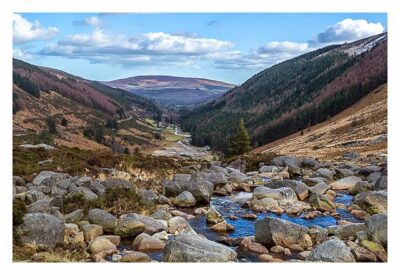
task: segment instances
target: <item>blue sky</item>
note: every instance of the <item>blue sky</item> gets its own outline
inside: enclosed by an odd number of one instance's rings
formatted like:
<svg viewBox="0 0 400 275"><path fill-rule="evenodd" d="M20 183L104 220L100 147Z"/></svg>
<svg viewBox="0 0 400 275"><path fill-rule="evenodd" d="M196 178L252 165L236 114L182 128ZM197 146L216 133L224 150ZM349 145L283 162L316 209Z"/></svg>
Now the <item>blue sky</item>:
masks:
<svg viewBox="0 0 400 275"><path fill-rule="evenodd" d="M158 74L209 78L239 84L261 70L287 59L327 45L352 41L386 31L387 27L387 18L385 13L301 13L255 13L247 14L233 13L123 14L51 13L14 14L13 22L14 44L14 57L39 65L57 68L82 77L95 80L110 80L139 75Z"/></svg>

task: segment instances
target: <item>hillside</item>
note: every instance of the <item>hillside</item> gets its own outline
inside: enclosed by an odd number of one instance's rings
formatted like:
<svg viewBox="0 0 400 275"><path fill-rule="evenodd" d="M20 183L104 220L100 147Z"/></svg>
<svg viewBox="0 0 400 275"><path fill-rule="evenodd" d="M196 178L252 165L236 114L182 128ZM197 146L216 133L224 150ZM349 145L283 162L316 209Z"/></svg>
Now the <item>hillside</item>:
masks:
<svg viewBox="0 0 400 275"><path fill-rule="evenodd" d="M119 89L115 89L100 83L84 79L55 69L35 66L18 60L13 60L13 77L14 81L13 96L13 128L16 143L38 143L42 142L71 147L78 147L84 149L101 149L112 148L117 151L132 150L137 147L152 146L158 142L154 140L154 125L147 119L158 119L161 115L161 111L154 102L144 98ZM57 133L49 134L49 119L54 124Z"/></svg>
<svg viewBox="0 0 400 275"><path fill-rule="evenodd" d="M237 126L239 119L243 118L251 136L253 147L258 147L324 121L355 103L374 89L387 82L387 34L378 35L351 43L329 46L280 63L257 74L240 86L233 89L220 98L189 112L182 112L181 117L183 130L191 132L193 136L193 144L200 146L209 145L215 149L224 150Z"/></svg>
<svg viewBox="0 0 400 275"><path fill-rule="evenodd" d="M107 82L103 82L112 87L129 91L135 94L150 98L164 105L173 106L190 106L208 102L221 96L228 90L234 87L234 85L218 81L198 78L180 77L156 75L154 76L138 76L122 79Z"/></svg>
<svg viewBox="0 0 400 275"><path fill-rule="evenodd" d="M325 122L315 125L301 132L296 133L284 138L255 149L254 153L269 152L273 152L277 154L288 155L306 156L329 160L342 155L346 152L351 151L355 151L360 153L365 156L369 154L374 154L387 153L387 85L382 85L353 105Z"/></svg>

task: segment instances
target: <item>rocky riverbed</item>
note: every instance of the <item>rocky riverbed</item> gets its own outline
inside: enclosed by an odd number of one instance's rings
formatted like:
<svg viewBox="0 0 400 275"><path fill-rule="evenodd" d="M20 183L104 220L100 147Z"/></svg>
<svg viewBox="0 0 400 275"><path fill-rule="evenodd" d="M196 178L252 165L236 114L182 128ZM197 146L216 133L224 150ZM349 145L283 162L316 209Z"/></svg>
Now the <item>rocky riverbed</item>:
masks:
<svg viewBox="0 0 400 275"><path fill-rule="evenodd" d="M18 223L14 222L15 250L28 250L32 252L23 260L34 261L59 249L68 252L79 247L82 252L76 261L143 262L274 262L297 261L350 262L385 262L387 258L387 155L372 155L363 157L352 151L331 162L320 162L314 159L289 156L276 157L268 163L260 163L257 171L247 171L245 162L239 159L231 163L212 161L202 165L194 165L185 168L185 174L176 174L172 180L164 180L161 192L143 189L140 185L120 178L98 179L94 177L72 177L67 174L43 171L28 182L15 175L13 179L13 197L27 206ZM121 213L124 206L115 190L124 190L125 195L132 194L128 203L135 202L136 211ZM80 195L81 202L72 206L66 202ZM109 193L115 195L110 203Z"/></svg>

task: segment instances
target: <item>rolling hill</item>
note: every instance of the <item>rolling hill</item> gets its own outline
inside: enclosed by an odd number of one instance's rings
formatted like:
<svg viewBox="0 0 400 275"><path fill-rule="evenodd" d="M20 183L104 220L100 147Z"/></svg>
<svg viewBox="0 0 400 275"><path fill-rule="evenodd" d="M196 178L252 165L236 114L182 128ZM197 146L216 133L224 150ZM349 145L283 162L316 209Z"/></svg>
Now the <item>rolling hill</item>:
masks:
<svg viewBox="0 0 400 275"><path fill-rule="evenodd" d="M54 123L58 132L53 136L55 144L86 149L98 149L110 147L117 148L121 151L125 148L132 149L138 146L150 146L154 141L154 127L147 119L158 119L161 115L161 111L153 101L120 89L112 88L101 83L84 79L56 69L36 66L19 60L13 59L13 126L16 143L33 142L40 142L40 136L47 132L49 127L49 119ZM105 137L101 142L95 140L96 129Z"/></svg>
<svg viewBox="0 0 400 275"><path fill-rule="evenodd" d="M234 87L234 85L218 81L198 78L180 77L155 75L153 76L138 76L106 82L103 83L112 87L122 89L144 97L153 99L165 106L175 106L173 107L185 106L185 107L202 104L222 96L225 92Z"/></svg>
<svg viewBox="0 0 400 275"><path fill-rule="evenodd" d="M387 33L374 36L350 43L328 46L286 61L266 69L255 75L241 85L231 90L218 99L188 112L181 112L181 120L183 129L192 133L192 140L194 144L200 146L209 145L213 148L225 151L231 137L236 129L239 119L243 118L250 134L253 147L258 147L324 121L352 105L381 85L387 83Z"/></svg>

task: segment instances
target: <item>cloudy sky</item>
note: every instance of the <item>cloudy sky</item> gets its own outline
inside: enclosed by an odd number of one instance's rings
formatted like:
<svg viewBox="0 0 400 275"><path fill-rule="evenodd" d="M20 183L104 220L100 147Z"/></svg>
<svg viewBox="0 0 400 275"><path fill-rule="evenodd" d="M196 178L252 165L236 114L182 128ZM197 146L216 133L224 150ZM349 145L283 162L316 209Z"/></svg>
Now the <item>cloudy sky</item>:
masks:
<svg viewBox="0 0 400 275"><path fill-rule="evenodd" d="M68 13L54 14L25 13L13 15L13 25L14 57L34 64L56 68L93 80L110 80L138 75L161 74L166 75L200 77L214 79L239 84L256 73L279 62L327 45L352 41L386 31L387 25L386 14L369 13L323 14L226 14L211 13L197 14L101 14Z"/></svg>

